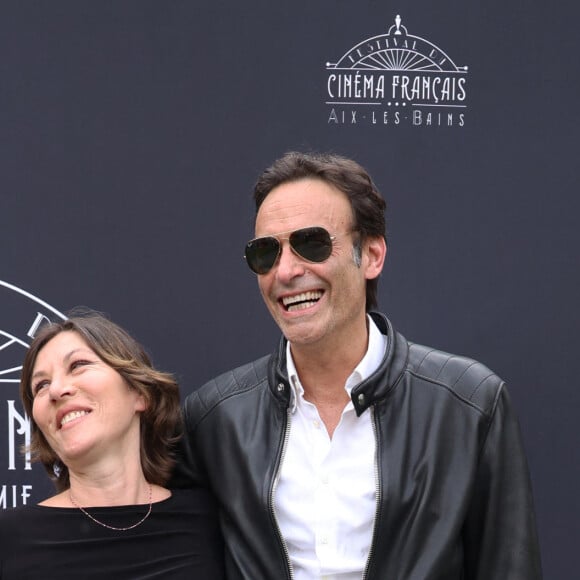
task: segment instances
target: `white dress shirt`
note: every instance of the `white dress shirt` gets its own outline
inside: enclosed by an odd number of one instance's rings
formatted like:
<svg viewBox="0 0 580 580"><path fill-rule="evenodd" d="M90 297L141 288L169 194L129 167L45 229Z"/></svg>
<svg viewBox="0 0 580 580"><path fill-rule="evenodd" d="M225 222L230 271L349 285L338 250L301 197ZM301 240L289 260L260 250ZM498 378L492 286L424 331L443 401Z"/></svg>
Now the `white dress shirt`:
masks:
<svg viewBox="0 0 580 580"><path fill-rule="evenodd" d="M370 408L358 418L351 400L346 406L331 440L314 404L304 400L304 390L300 382L288 344L287 351L287 368L292 388L290 432L276 486L274 500L276 517L288 549L295 580L360 580L365 568L371 543L376 505L375 472L375 453L376 445ZM377 369L385 353L387 340L368 316L369 343L367 352L343 386L349 394L353 388Z"/></svg>

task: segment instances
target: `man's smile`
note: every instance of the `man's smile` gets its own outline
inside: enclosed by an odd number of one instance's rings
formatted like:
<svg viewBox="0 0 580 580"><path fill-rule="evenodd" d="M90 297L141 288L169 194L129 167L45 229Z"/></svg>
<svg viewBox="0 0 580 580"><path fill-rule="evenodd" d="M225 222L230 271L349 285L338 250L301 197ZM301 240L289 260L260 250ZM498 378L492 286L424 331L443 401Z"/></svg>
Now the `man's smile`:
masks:
<svg viewBox="0 0 580 580"><path fill-rule="evenodd" d="M309 291L291 296L286 296L280 299L281 302L286 311L290 312L305 309L316 304L323 294L323 291L319 290Z"/></svg>

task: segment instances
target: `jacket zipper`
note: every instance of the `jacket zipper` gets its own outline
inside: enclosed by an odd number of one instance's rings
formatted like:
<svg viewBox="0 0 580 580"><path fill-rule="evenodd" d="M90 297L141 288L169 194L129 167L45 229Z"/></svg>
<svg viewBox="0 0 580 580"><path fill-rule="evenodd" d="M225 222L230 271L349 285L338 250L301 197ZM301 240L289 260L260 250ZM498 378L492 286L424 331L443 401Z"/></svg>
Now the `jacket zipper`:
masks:
<svg viewBox="0 0 580 580"><path fill-rule="evenodd" d="M376 502L372 538L366 565L362 578L362 580L367 580L370 567L371 560L373 556L376 539L380 507L382 500L382 488L379 473L379 460L378 460L380 451L379 447L380 443L377 434L377 430L375 410L373 405L369 410L372 414L372 419L371 423L373 428L373 432L375 439L375 453L374 470L375 480Z"/></svg>
<svg viewBox="0 0 580 580"><path fill-rule="evenodd" d="M274 506L274 497L277 485L279 480L281 468L284 458L290 433L291 413L290 407L288 407L287 412L283 438L283 444L278 463L275 472L270 492L269 503L269 507L272 518L275 524L277 535L284 552L286 560L289 580L293 580L294 576L287 545L282 535L276 516Z"/></svg>

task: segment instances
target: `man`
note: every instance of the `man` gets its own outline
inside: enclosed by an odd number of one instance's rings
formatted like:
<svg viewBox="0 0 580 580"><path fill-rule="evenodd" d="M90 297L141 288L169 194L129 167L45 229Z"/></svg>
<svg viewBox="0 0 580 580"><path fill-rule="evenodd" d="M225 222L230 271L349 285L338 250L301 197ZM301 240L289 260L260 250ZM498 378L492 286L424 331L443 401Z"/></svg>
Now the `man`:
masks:
<svg viewBox="0 0 580 580"><path fill-rule="evenodd" d="M263 300L284 335L276 352L214 379L187 398L184 408L186 429L179 476L210 486L220 503L229 578L252 580L310 579L467 580L534 580L542 578L529 478L518 426L503 381L480 363L408 342L376 308L377 283L386 255L384 202L363 167L340 156L288 153L263 173L253 190L256 204L255 238L246 245L247 265L256 273Z"/></svg>

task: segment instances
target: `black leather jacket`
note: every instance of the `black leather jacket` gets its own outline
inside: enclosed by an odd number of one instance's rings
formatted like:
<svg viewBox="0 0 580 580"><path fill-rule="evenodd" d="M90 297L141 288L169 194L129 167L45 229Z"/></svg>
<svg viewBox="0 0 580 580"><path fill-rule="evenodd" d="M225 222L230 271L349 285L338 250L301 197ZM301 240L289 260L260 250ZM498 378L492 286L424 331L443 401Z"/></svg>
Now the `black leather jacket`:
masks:
<svg viewBox="0 0 580 580"><path fill-rule="evenodd" d="M503 381L480 363L407 342L383 315L372 313L375 323L388 338L387 352L379 370L352 390L352 400L358 415L371 411L377 442L377 504L372 543L364 578L392 580L538 580L542 574L528 470L517 422ZM186 434L174 484L185 485L192 481L211 487L221 506L221 522L227 545L226 564L229 579L280 580L293 578L286 547L279 530L273 507L273 490L291 421L289 412L290 386L286 375L285 342L283 338L276 353L221 375L187 397L184 409Z"/></svg>

